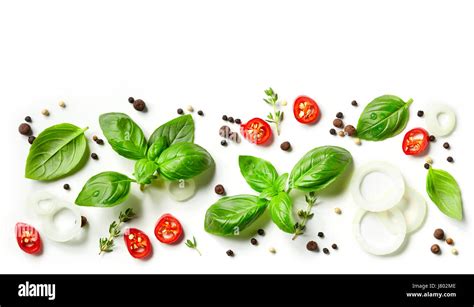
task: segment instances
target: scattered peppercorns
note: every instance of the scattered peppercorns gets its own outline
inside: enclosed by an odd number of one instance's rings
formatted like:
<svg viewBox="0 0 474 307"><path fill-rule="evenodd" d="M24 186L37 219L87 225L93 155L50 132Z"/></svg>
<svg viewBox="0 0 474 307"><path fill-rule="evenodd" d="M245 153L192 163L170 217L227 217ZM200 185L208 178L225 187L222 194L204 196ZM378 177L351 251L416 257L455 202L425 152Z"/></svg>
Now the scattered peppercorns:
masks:
<svg viewBox="0 0 474 307"><path fill-rule="evenodd" d="M31 123L32 122L32 118L30 116L26 116L24 119L26 122Z"/></svg>
<svg viewBox="0 0 474 307"><path fill-rule="evenodd" d="M358 104L356 100L353 100L351 103L351 105L356 107L357 105L358 107Z"/></svg>
<svg viewBox="0 0 474 307"><path fill-rule="evenodd" d="M458 250L456 248L452 248L451 251L452 254L454 255L458 255Z"/></svg>
<svg viewBox="0 0 474 307"><path fill-rule="evenodd" d="M229 136L229 139L233 141L233 142L240 143L240 139L239 134L235 132L231 132Z"/></svg>
<svg viewBox="0 0 474 307"><path fill-rule="evenodd" d="M99 138L95 135L93 135L92 139L95 143L98 139Z"/></svg>
<svg viewBox="0 0 474 307"><path fill-rule="evenodd" d="M66 190L70 190L70 185L66 183L66 184L63 185L63 189Z"/></svg>
<svg viewBox="0 0 474 307"><path fill-rule="evenodd" d="M332 127L329 131L330 134L332 135L336 135L337 133L335 129L333 128Z"/></svg>
<svg viewBox="0 0 474 307"><path fill-rule="evenodd" d="M233 251L229 249L229 250L226 251L227 256L231 257L235 257L233 256L235 255Z"/></svg>
<svg viewBox="0 0 474 307"><path fill-rule="evenodd" d="M221 140L220 144L223 146L227 146L228 144L226 140Z"/></svg>
<svg viewBox="0 0 474 307"><path fill-rule="evenodd" d="M306 245L307 250L312 251L318 251L319 249L318 244L314 241L309 241Z"/></svg>
<svg viewBox="0 0 474 307"><path fill-rule="evenodd" d="M200 110L196 113L200 116L204 116L204 114L202 110Z"/></svg>
<svg viewBox="0 0 474 307"><path fill-rule="evenodd" d="M318 232L317 236L318 234L318 237L323 238L324 238L324 233L322 232Z"/></svg>
<svg viewBox="0 0 474 307"><path fill-rule="evenodd" d="M28 138L28 142L29 144L33 144L34 140L35 142L36 137L34 136L29 136Z"/></svg>
<svg viewBox="0 0 474 307"><path fill-rule="evenodd" d="M429 163L425 163L424 166L425 169L429 169L430 168L430 164Z"/></svg>
<svg viewBox="0 0 474 307"><path fill-rule="evenodd" d="M439 245L437 244L433 244L431 247L431 252L434 254L440 254L441 250Z"/></svg>
<svg viewBox="0 0 474 307"><path fill-rule="evenodd" d="M41 112L41 114L45 116L49 116L50 114L49 110L45 109L44 108Z"/></svg>
<svg viewBox="0 0 474 307"><path fill-rule="evenodd" d="M146 109L146 105L144 101L141 99L136 99L133 103L133 108L134 106L135 110L140 111L140 112L145 110Z"/></svg>
<svg viewBox="0 0 474 307"><path fill-rule="evenodd" d="M341 214L342 212L342 210L341 209L337 207L337 208L334 209L335 213L337 214Z"/></svg>
<svg viewBox="0 0 474 307"><path fill-rule="evenodd" d="M32 130L30 125L26 123L21 123L18 129L19 133L23 135L28 136L32 134Z"/></svg>
<svg viewBox="0 0 474 307"><path fill-rule="evenodd" d="M431 142L435 142L436 141L436 137L434 135L430 135L429 138L429 139Z"/></svg>
<svg viewBox="0 0 474 307"><path fill-rule="evenodd" d="M99 139L95 142L99 145L104 145L104 140L103 139Z"/></svg>
<svg viewBox="0 0 474 307"><path fill-rule="evenodd" d="M255 246L259 244L258 243L257 239L253 238L252 237L250 241L251 243L251 244Z"/></svg>
<svg viewBox="0 0 474 307"><path fill-rule="evenodd" d="M328 248L323 248L323 252L328 255L330 252Z"/></svg>
<svg viewBox="0 0 474 307"><path fill-rule="evenodd" d="M92 159L97 160L99 159L98 155L96 153L92 153L91 156Z"/></svg>
<svg viewBox="0 0 474 307"><path fill-rule="evenodd" d="M454 160L453 157L449 156L448 158L447 156L447 161L451 163L455 161Z"/></svg>
<svg viewBox="0 0 474 307"><path fill-rule="evenodd" d="M237 118L236 120L235 118L235 123L240 125L242 123L241 119Z"/></svg>
<svg viewBox="0 0 474 307"><path fill-rule="evenodd" d="M344 127L344 131L350 136L354 136L356 133L356 129L355 127L351 125L348 125Z"/></svg>
<svg viewBox="0 0 474 307"><path fill-rule="evenodd" d="M58 105L62 108L65 108L66 106L65 102L63 101L59 101Z"/></svg>
<svg viewBox="0 0 474 307"><path fill-rule="evenodd" d="M335 243L331 245L332 249L337 250L338 248L337 243L336 245Z"/></svg>
<svg viewBox="0 0 474 307"><path fill-rule="evenodd" d="M264 229L258 229L257 232L260 236L264 236L265 234L265 233Z"/></svg>
<svg viewBox="0 0 474 307"><path fill-rule="evenodd" d="M338 112L336 115L336 118L342 119L344 116L342 112Z"/></svg>
<svg viewBox="0 0 474 307"><path fill-rule="evenodd" d="M425 158L425 162L429 164L433 164L433 162L432 158L428 156L428 157Z"/></svg>
<svg viewBox="0 0 474 307"><path fill-rule="evenodd" d="M234 123L234 118L232 117L228 117L228 121L231 123Z"/></svg>
<svg viewBox="0 0 474 307"><path fill-rule="evenodd" d="M132 97L129 97L128 100L129 103L132 103L136 100Z"/></svg>
<svg viewBox="0 0 474 307"><path fill-rule="evenodd" d="M227 121L228 121L228 119L227 115L223 115L222 118L222 120Z"/></svg>
<svg viewBox="0 0 474 307"><path fill-rule="evenodd" d="M194 112L194 108L190 105L188 105L187 107L186 105L186 110L189 112Z"/></svg>
<svg viewBox="0 0 474 307"><path fill-rule="evenodd" d="M87 225L88 221L86 217L85 216L81 216L81 227L85 227L83 226Z"/></svg>
<svg viewBox="0 0 474 307"><path fill-rule="evenodd" d="M338 134L340 137L344 137L345 136L345 132L343 131L339 131Z"/></svg>
<svg viewBox="0 0 474 307"><path fill-rule="evenodd" d="M452 238L448 238L447 237L446 242L448 245L453 245L454 244L454 240Z"/></svg>
<svg viewBox="0 0 474 307"><path fill-rule="evenodd" d="M231 130L228 126L225 125L223 126L219 129L219 134L221 137L228 138L230 134Z"/></svg>
<svg viewBox="0 0 474 307"><path fill-rule="evenodd" d="M180 116L181 115L185 113L184 112L183 109L179 108L178 107L177 112Z"/></svg>
<svg viewBox="0 0 474 307"><path fill-rule="evenodd" d="M446 141L443 145L444 148L446 149L450 149L450 144L447 142Z"/></svg>
<svg viewBox="0 0 474 307"><path fill-rule="evenodd" d="M357 145L361 145L362 143L360 139L361 138L354 138L354 143Z"/></svg>
<svg viewBox="0 0 474 307"><path fill-rule="evenodd" d="M276 249L274 247L270 247L269 250L270 253L275 254L276 253Z"/></svg>
<svg viewBox="0 0 474 307"><path fill-rule="evenodd" d="M424 111L420 110L417 112L417 116L419 117L423 117L424 115Z"/></svg>
<svg viewBox="0 0 474 307"><path fill-rule="evenodd" d="M435 230L433 235L434 235L435 238L439 240L443 240L445 236L444 230L439 228Z"/></svg>
<svg viewBox="0 0 474 307"><path fill-rule="evenodd" d="M334 118L333 125L337 128L343 128L344 126L344 124L342 120L338 118L336 118L335 120Z"/></svg>
<svg viewBox="0 0 474 307"><path fill-rule="evenodd" d="M220 195L224 195L225 193L225 189L222 184L219 184L215 186L214 190L216 194Z"/></svg>
<svg viewBox="0 0 474 307"><path fill-rule="evenodd" d="M281 150L285 151L289 151L291 148L291 144L287 141L286 141L282 143L281 144L280 146Z"/></svg>

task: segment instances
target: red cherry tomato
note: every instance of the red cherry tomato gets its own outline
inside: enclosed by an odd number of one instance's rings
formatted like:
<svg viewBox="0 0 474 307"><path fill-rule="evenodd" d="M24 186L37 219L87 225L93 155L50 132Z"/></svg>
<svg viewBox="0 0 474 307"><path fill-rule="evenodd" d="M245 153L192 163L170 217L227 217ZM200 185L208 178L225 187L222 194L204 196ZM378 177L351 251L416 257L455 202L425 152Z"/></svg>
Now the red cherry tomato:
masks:
<svg viewBox="0 0 474 307"><path fill-rule="evenodd" d="M38 253L41 249L42 243L41 245L41 240L39 232L32 226L24 223L17 223L15 227L16 237L19 247L25 252L29 254L33 254Z"/></svg>
<svg viewBox="0 0 474 307"><path fill-rule="evenodd" d="M429 137L428 133L425 129L421 128L414 128L406 133L403 140L402 149L406 155L417 155L423 152L427 147L429 143Z"/></svg>
<svg viewBox="0 0 474 307"><path fill-rule="evenodd" d="M254 143L258 145L266 143L268 141L272 134L271 128L269 124L265 121L259 118L253 118L246 123L241 125L241 132L244 137L252 143Z"/></svg>
<svg viewBox="0 0 474 307"><path fill-rule="evenodd" d="M170 214L164 214L158 221L155 228L155 235L158 240L163 243L168 244L172 244L176 242L181 238L183 234L183 230L181 225L179 221L175 217Z"/></svg>
<svg viewBox="0 0 474 307"><path fill-rule="evenodd" d="M141 259L147 257L150 253L152 249L151 243L147 235L140 230L135 228L128 228L124 233L124 240L130 254L135 258Z"/></svg>
<svg viewBox="0 0 474 307"><path fill-rule="evenodd" d="M305 96L300 96L296 98L294 103L293 110L295 118L301 123L305 124L309 124L315 122L319 116L320 112L319 108L317 104L314 100L309 97Z"/></svg>

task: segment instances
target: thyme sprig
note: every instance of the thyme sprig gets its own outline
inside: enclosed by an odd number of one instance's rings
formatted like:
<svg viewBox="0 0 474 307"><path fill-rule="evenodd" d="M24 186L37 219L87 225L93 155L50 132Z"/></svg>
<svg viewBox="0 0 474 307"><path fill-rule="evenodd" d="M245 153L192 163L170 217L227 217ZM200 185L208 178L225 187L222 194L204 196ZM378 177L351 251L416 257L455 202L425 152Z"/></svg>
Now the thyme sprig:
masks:
<svg viewBox="0 0 474 307"><path fill-rule="evenodd" d="M295 233L292 239L295 240L299 235L303 234L306 227L306 222L314 216L314 213L310 212L312 211L312 207L316 204L318 198L314 191L309 193L305 195L305 200L307 204L306 210L298 210L297 215L302 219L301 222L297 222L295 225Z"/></svg>
<svg viewBox="0 0 474 307"><path fill-rule="evenodd" d="M201 252L200 251L197 247L197 242L194 236L193 235L193 239L192 241L188 239L185 243L186 246L197 251L200 256L202 256Z"/></svg>
<svg viewBox="0 0 474 307"><path fill-rule="evenodd" d="M263 99L265 102L273 107L273 112L274 113L270 112L267 117L267 122L275 124L278 136L279 134L280 136L280 126L282 119L283 121L283 116L284 112L279 110L277 110L278 98L278 94L274 92L274 91L271 87L264 91L267 96L267 97Z"/></svg>
<svg viewBox="0 0 474 307"><path fill-rule="evenodd" d="M120 226L125 223L136 217L136 215L132 208L129 208L119 213L119 218L111 223L109 227L109 237L103 237L99 239L99 244L100 250L99 255L105 252L112 252L114 245L114 239L120 236L121 231Z"/></svg>

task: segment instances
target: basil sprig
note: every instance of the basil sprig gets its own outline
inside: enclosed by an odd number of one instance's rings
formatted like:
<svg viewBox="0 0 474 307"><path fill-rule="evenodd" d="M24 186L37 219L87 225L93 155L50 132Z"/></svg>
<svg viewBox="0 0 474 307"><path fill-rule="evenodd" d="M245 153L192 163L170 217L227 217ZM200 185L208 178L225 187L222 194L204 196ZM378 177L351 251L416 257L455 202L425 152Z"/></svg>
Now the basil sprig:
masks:
<svg viewBox="0 0 474 307"><path fill-rule="evenodd" d="M258 219L268 206L272 220L282 231L292 234L301 234L304 229L295 219L293 209L293 201L290 194L291 189L297 189L306 192L320 191L329 186L346 171L347 167L352 161L352 156L348 151L342 148L333 146L322 146L309 151L295 166L291 174L286 173L279 176L274 166L269 162L263 159L251 156L239 156L239 162L240 172L251 188L260 193L260 196L246 195L241 195L224 197L215 203L207 210L204 225L206 231L212 234L224 236L235 235L246 229Z"/></svg>
<svg viewBox="0 0 474 307"><path fill-rule="evenodd" d="M125 175L115 172L104 172L90 178L86 183L75 201L77 205L84 206L109 207L117 205L126 200L129 194L131 183L134 182L140 185L142 189L160 176L166 180L190 179L200 174L214 165L214 161L210 155L204 148L192 143L194 139L194 122L190 115L179 117L168 122L157 129L148 143L141 129L128 115L121 113L108 113L100 116L100 123L102 130L108 141L116 152L126 158L135 160L134 179L129 178Z"/></svg>
<svg viewBox="0 0 474 307"><path fill-rule="evenodd" d="M447 172L443 170L430 168L428 172L426 183L426 189L430 199L434 202L441 212L447 216L461 221L463 217L463 209L460 189L454 177Z"/></svg>

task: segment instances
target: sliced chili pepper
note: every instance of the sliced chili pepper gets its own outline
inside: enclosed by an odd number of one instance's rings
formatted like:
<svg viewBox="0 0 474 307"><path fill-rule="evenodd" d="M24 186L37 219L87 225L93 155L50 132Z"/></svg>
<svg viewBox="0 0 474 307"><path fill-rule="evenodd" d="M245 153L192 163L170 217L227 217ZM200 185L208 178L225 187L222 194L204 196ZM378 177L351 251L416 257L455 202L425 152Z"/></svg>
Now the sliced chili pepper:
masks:
<svg viewBox="0 0 474 307"><path fill-rule="evenodd" d="M320 110L316 102L312 98L305 96L300 96L296 98L294 103L293 110L295 118L301 123L305 124L309 124L314 122L319 118Z"/></svg>
<svg viewBox="0 0 474 307"><path fill-rule="evenodd" d="M425 129L421 128L414 128L406 133L403 140L402 149L406 155L417 155L425 151L428 146L429 142L429 137L428 133Z"/></svg>
<svg viewBox="0 0 474 307"><path fill-rule="evenodd" d="M17 223L15 227L16 236L17 242L20 248L25 252L29 254L35 254L40 252L42 244L41 245L41 240L39 232L32 226L25 223Z"/></svg>
<svg viewBox="0 0 474 307"><path fill-rule="evenodd" d="M246 123L241 125L241 132L244 137L249 141L258 145L266 143L270 138L272 134L271 128L267 122L259 118L253 118Z"/></svg>
<svg viewBox="0 0 474 307"><path fill-rule="evenodd" d="M164 214L158 221L155 228L155 235L158 240L163 243L168 244L172 244L177 242L181 238L183 234L183 230L180 221L170 214Z"/></svg>
<svg viewBox="0 0 474 307"><path fill-rule="evenodd" d="M140 230L135 228L127 228L124 233L124 237L125 243L130 254L135 258L140 259L145 258L150 255L152 248L151 243L147 235Z"/></svg>

